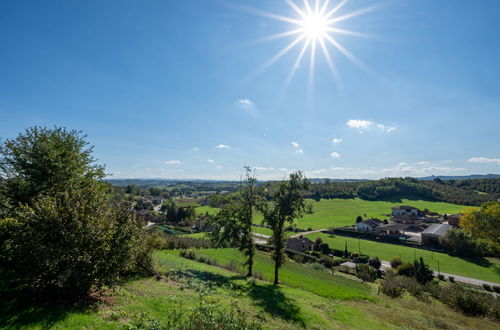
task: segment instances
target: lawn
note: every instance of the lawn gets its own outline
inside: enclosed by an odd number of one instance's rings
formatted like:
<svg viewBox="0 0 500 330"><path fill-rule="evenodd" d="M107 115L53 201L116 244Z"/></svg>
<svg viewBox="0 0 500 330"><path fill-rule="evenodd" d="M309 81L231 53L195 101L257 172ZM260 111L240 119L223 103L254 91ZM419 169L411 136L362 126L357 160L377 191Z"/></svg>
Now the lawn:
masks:
<svg viewBox="0 0 500 330"><path fill-rule="evenodd" d="M369 217L376 217L382 219L391 217L386 215L391 213L391 207L399 205L410 205L418 208L422 210L426 208L430 210L441 214L445 213L452 214L457 213L466 208L466 206L442 202L434 202L419 200L410 200L404 199L400 202L374 201L368 201L357 198L353 199L335 199L316 201L311 200L313 204L313 214L305 214L301 219L296 219L295 223L298 228L306 229L310 228L315 229L321 229L355 224L355 220L358 215ZM211 214L215 214L219 209L206 206L196 208L197 214L204 214L208 211ZM262 215L256 212L254 216L254 223L262 223Z"/></svg>
<svg viewBox="0 0 500 330"><path fill-rule="evenodd" d="M324 271L319 271L305 265L294 262L287 262L280 270L280 280L284 285L303 289L322 296L339 299L351 299L368 298L368 293L370 289L366 284L351 280L344 277L330 274ZM242 253L235 249L208 249L196 251L197 255L202 255L213 258L221 265L232 265L238 268L241 273L246 273L242 265L245 259ZM274 277L274 264L268 255L258 251L255 257L254 271L267 280L271 281Z"/></svg>
<svg viewBox="0 0 500 330"><path fill-rule="evenodd" d="M404 246L367 240L351 238L342 236L334 236L322 233L315 233L306 236L313 241L318 237L322 237L323 242L328 243L330 247L340 250L344 250L346 241L348 246L348 251L357 251L361 248L361 253L371 256L377 256L383 260L389 261L394 257L400 257L405 260L413 261L415 256L418 258L422 256L424 260L433 270L438 271L438 259L439 261L439 270L443 272L470 277L493 282L500 283L500 261L494 258L470 261L460 258L451 256L447 254L434 252L426 250Z"/></svg>

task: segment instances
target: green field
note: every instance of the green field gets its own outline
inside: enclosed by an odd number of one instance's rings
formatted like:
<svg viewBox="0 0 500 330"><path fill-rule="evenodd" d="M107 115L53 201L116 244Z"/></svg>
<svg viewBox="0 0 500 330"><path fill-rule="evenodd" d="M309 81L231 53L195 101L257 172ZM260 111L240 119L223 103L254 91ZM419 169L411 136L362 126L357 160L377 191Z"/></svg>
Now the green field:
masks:
<svg viewBox="0 0 500 330"><path fill-rule="evenodd" d="M369 217L376 217L382 219L391 217L386 215L391 213L391 207L401 205L408 205L416 207L422 210L426 208L430 210L441 214L445 213L452 214L457 213L466 208L467 206L453 204L441 202L434 202L418 200L407 200L405 199L400 202L372 201L368 201L357 198L353 199L335 199L316 201L312 200L314 213L312 214L306 214L301 218L295 221L298 228L306 229L310 228L315 229L321 229L355 224L355 220L358 215ZM196 208L197 214L203 214L208 211L211 214L215 214L217 209L206 206ZM254 223L262 223L262 215L256 213L254 217Z"/></svg>
<svg viewBox="0 0 500 330"><path fill-rule="evenodd" d="M404 246L392 244L352 238L341 236L336 236L320 233L315 233L306 236L313 241L318 237L322 237L323 242L328 243L331 248L340 250L344 250L346 241L348 246L348 251L358 251L360 245L362 253L373 257L377 256L382 260L390 261L394 257L400 257L404 260L413 261L415 256L419 259L420 255L433 270L438 271L438 259L439 261L439 270L443 272L470 277L493 282L500 283L500 260L492 258L469 261L458 257L454 257L447 254L434 252L426 250Z"/></svg>
<svg viewBox="0 0 500 330"><path fill-rule="evenodd" d="M284 285L300 288L319 295L340 299L368 298L369 287L365 284L360 283L340 276L335 276L323 271L319 271L295 262L289 262L284 265L280 271L280 280ZM245 260L243 255L240 251L233 249L209 249L197 251L197 254L213 258L222 265L228 265L232 263L239 267L242 273L244 273L243 264ZM269 256L259 251L255 258L254 271L267 280L271 281L274 277L274 265Z"/></svg>

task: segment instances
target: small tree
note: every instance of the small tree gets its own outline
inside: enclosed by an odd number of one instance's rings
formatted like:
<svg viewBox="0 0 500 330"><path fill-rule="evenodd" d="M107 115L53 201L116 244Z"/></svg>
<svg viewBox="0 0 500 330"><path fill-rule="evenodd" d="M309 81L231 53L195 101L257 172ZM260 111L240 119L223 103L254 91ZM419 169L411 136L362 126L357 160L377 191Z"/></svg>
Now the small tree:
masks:
<svg viewBox="0 0 500 330"><path fill-rule="evenodd" d="M375 268L375 269L379 269L381 266L381 262L379 258L377 257L373 258L369 258L369 265Z"/></svg>
<svg viewBox="0 0 500 330"><path fill-rule="evenodd" d="M258 201L255 190L256 179L251 172L250 168L246 166L244 169L245 173L245 180L244 185L235 198L224 204L219 212L210 223L215 227L211 234L213 242L218 246L226 246L229 244L237 247L246 254L247 259L246 264L248 268L247 276L252 276L253 272L253 260L255 253L255 245L252 234L253 209L257 206Z"/></svg>
<svg viewBox="0 0 500 330"><path fill-rule="evenodd" d="M321 237L317 237L314 242L313 249L315 251L320 251L320 247L323 242Z"/></svg>
<svg viewBox="0 0 500 330"><path fill-rule="evenodd" d="M321 244L320 245L320 249L321 253L326 255L330 254L331 250L328 244L327 243L323 243Z"/></svg>
<svg viewBox="0 0 500 330"><path fill-rule="evenodd" d="M343 253L343 257L346 258L350 257L349 256L349 253L347 247L347 240L345 243L345 248Z"/></svg>
<svg viewBox="0 0 500 330"><path fill-rule="evenodd" d="M422 284L424 284L430 281L434 278L432 269L430 270L428 265L424 263L422 256L418 261L416 260L415 259L414 266L414 276L417 281Z"/></svg>
<svg viewBox="0 0 500 330"><path fill-rule="evenodd" d="M359 223L363 221L363 220L362 216L358 215L356 219L356 223Z"/></svg>
<svg viewBox="0 0 500 330"><path fill-rule="evenodd" d="M271 196L271 203L261 204L260 209L264 216L264 222L270 226L273 232L272 239L274 246L272 257L275 263L274 281L274 285L279 284L279 269L285 261L285 227L286 223L292 224L296 218L301 217L305 210L305 205L304 192L308 189L309 183L299 170L298 172L290 174L289 180L280 182Z"/></svg>

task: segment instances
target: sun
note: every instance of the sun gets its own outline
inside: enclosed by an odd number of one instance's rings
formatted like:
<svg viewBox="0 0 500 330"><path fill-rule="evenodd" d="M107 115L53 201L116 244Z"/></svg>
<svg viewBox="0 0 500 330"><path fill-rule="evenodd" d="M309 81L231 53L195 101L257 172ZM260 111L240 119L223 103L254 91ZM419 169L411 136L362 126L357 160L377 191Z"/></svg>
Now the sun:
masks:
<svg viewBox="0 0 500 330"><path fill-rule="evenodd" d="M324 37L324 35L328 30L328 26L327 19L323 16L319 14L313 14L305 17L301 22L303 32L307 38L315 40L319 39Z"/></svg>
<svg viewBox="0 0 500 330"><path fill-rule="evenodd" d="M256 75L270 66L283 56L298 47L299 49L296 59L286 79L285 89L291 81L296 71L309 53L309 84L311 87L314 74L317 54L321 52L338 86L339 80L337 66L332 54L340 53L361 69L369 71L363 63L338 41L339 34L361 37L368 37L364 34L343 29L337 25L342 22L367 13L375 9L375 5L370 7L362 8L347 13L339 14L350 0L303 0L298 4L293 0L285 0L296 15L292 17L266 12L258 9L246 7L246 9L256 14L287 23L289 30L261 39L261 41L269 41L284 38L292 38L289 43L260 67L252 76Z"/></svg>

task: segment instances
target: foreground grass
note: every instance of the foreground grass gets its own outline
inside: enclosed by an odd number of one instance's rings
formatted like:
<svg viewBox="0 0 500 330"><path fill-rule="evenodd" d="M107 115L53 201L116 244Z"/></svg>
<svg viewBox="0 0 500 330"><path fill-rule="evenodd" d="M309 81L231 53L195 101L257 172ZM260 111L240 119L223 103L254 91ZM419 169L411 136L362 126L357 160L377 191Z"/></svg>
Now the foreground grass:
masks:
<svg viewBox="0 0 500 330"><path fill-rule="evenodd" d="M280 281L285 285L298 288L309 291L318 295L339 299L369 299L370 286L341 276L335 276L323 271L319 271L298 263L292 262L287 262L280 270ZM235 249L227 248L229 249L218 249L196 250L197 257L203 255L216 260L219 265L230 265L235 268L241 273L246 273L245 269L243 265L245 259L242 253ZM262 252L258 252L255 257L254 273L271 282L274 277L274 265L270 257ZM158 256L160 262L164 255L173 254L177 254L178 251L161 252Z"/></svg>
<svg viewBox="0 0 500 330"><path fill-rule="evenodd" d="M442 214L446 213L451 214L458 213L467 206L441 202L435 202L419 200L412 200L404 199L398 202L376 201L368 201L357 198L354 199L333 199L327 200L323 199L320 201L308 200L313 203L313 214L306 214L301 218L296 220L297 227L304 229L312 228L313 229L321 229L333 227L352 225L355 224L355 220L358 215L369 217L376 217L381 219L390 218L391 207L401 205L410 205L418 208L422 210L426 208L432 211ZM206 214L204 213L215 214L219 209L206 206L196 208L197 214ZM254 217L254 223L262 223L262 214L256 213Z"/></svg>
<svg viewBox="0 0 500 330"><path fill-rule="evenodd" d="M165 277L157 281L152 277L131 279L115 290L108 293L102 303L78 307L51 303L35 305L15 304L3 294L0 300L0 329L144 329L135 321L143 319L153 319L165 325L171 317L171 312L179 307L182 313L187 313L202 301L216 304L228 311L232 309L241 311L251 320L259 320L265 329L458 329L497 329L499 324L487 319L468 317L458 313L439 303L423 303L410 296L393 300L382 295L370 294L371 300L340 300L317 295L307 290L282 285L274 286L268 282L256 280L248 280L239 274L217 267L182 258L176 253L160 251L155 256ZM0 291L3 284L0 280Z"/></svg>
<svg viewBox="0 0 500 330"><path fill-rule="evenodd" d="M383 260L389 261L394 257L400 257L404 260L412 261L416 258L422 257L427 264L434 270L438 271L438 259L439 261L439 270L443 272L470 277L493 282L500 283L500 260L491 258L489 259L465 259L451 256L447 254L392 244L352 238L341 236L335 236L322 233L315 233L306 236L310 239L314 241L318 236L333 249L344 250L347 241L348 251L358 251L361 247L361 253L374 257L377 256Z"/></svg>

